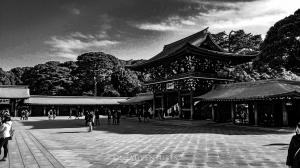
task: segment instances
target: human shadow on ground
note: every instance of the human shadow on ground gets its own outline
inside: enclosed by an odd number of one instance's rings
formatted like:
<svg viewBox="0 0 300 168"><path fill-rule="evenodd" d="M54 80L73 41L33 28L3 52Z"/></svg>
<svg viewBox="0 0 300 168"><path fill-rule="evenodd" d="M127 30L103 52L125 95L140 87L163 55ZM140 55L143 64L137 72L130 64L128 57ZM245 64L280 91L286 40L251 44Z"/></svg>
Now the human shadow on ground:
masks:
<svg viewBox="0 0 300 168"><path fill-rule="evenodd" d="M290 144L284 143L271 143L273 144L268 144L262 146L288 146Z"/></svg>
<svg viewBox="0 0 300 168"><path fill-rule="evenodd" d="M120 125L116 125L108 124L107 119L103 118L100 121L100 126L95 126L93 131L103 131L111 133L124 134L182 134L188 134L199 133L233 135L255 135L278 134L289 134L292 132L284 131L278 131L275 129L266 129L258 127L249 127L239 126L228 123L219 123L200 121L193 121L193 124L186 124L190 122L182 121L184 124L180 124L181 121L179 120L171 122L167 121L152 121L144 123L145 122L139 122L135 119L122 119ZM19 121L25 126L30 126L30 129L46 129L79 128L88 128L85 125L85 120L81 119L60 119L58 120L48 120L26 121ZM63 132L57 132L60 133L77 133L77 131L65 131Z"/></svg>

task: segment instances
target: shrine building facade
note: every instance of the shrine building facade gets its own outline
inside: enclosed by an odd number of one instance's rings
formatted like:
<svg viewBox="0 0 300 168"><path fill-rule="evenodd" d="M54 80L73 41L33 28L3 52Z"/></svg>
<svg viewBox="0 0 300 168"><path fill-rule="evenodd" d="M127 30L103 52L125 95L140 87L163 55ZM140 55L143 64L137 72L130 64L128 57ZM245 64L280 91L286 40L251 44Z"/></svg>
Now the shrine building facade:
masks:
<svg viewBox="0 0 300 168"><path fill-rule="evenodd" d="M234 82L230 74L230 68L236 65L251 61L257 55L242 55L229 53L216 44L208 30L208 28L187 37L164 46L163 51L148 60L142 62L128 67L133 70L141 72L145 76L145 81L144 85L148 91L153 93L153 111L156 116L161 117L169 114L170 113L184 119L193 119L200 115L195 111L193 97L201 96L211 90L213 85L218 84L225 84Z"/></svg>

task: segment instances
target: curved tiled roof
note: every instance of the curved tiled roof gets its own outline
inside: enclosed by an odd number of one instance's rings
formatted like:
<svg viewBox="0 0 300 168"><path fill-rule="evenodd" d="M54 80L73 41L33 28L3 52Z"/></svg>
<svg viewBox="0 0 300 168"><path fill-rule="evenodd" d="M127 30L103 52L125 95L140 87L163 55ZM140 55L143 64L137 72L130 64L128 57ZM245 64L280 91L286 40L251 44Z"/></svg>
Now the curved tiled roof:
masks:
<svg viewBox="0 0 300 168"><path fill-rule="evenodd" d="M0 85L0 98L6 99L13 98L19 98L21 99L30 97L29 90L27 86L13 85Z"/></svg>
<svg viewBox="0 0 300 168"><path fill-rule="evenodd" d="M36 95L32 95L32 96L24 101L25 104L34 105L118 105L119 103L120 102L125 101L130 98L126 97L103 97L83 96L50 96Z"/></svg>
<svg viewBox="0 0 300 168"><path fill-rule="evenodd" d="M158 61L164 60L179 54L182 52L185 52L187 48L185 47L190 46L199 51L204 50L211 55L213 54L216 58L225 59L221 56L231 56L238 57L238 59L243 59L252 57L250 58L252 59L254 58L258 55L242 55L225 52L220 46L216 44L214 40L212 39L211 35L208 31L208 28L205 29L194 34L174 42L164 46L164 47L163 51L162 51L150 59L140 63L129 66L127 67L134 69L155 63ZM201 46L205 40L208 40L212 43L214 50L209 50L202 47ZM229 58L236 59L232 57L231 57L227 57Z"/></svg>
<svg viewBox="0 0 300 168"><path fill-rule="evenodd" d="M210 101L219 100L242 100L261 99L277 97L292 96L296 96L300 97L300 81L277 80L260 80L262 81L248 82L235 83L229 84L217 85L209 92L201 96L197 97L194 99Z"/></svg>

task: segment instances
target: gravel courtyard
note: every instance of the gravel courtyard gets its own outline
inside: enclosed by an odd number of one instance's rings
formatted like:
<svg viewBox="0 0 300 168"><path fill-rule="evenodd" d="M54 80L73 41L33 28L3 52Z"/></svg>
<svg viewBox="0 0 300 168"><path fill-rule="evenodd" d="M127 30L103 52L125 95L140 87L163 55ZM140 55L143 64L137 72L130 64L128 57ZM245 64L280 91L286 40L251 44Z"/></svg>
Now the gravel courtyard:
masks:
<svg viewBox="0 0 300 168"><path fill-rule="evenodd" d="M108 125L105 117L101 118L101 125L96 127L93 132L88 132L83 119L68 119L68 117L59 117L55 120L49 120L45 117L33 117L26 121L19 121L17 118L14 122L15 129L17 130L14 139L10 142L9 161L4 162L0 162L0 168L11 167L76 167L80 168L123 167L193 167L207 168L205 167L238 168L242 167L249 168L264 168L268 167L273 168L280 168L285 167L285 163L289 141L293 133L293 129L284 129L248 127L236 126L229 123L216 123L209 121L187 121L173 120L142 122L138 122L136 118L132 118L122 119L120 125Z"/></svg>

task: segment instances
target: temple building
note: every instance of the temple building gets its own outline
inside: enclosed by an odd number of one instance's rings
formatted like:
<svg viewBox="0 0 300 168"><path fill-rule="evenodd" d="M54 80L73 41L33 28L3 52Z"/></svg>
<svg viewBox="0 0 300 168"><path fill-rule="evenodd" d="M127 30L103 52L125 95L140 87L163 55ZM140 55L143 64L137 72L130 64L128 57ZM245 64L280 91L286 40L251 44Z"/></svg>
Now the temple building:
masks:
<svg viewBox="0 0 300 168"><path fill-rule="evenodd" d="M8 110L11 115L13 116L17 116L17 106L23 103L25 99L29 98L30 96L29 90L27 86L13 85L0 85L0 110Z"/></svg>
<svg viewBox="0 0 300 168"><path fill-rule="evenodd" d="M163 51L146 61L130 66L129 68L136 71L140 71L145 77L145 81L144 85L149 91L153 93L153 104L154 114L158 117L162 117L170 114L175 115L180 118L189 119L197 119L201 114L195 112L194 102L193 98L204 94L211 90L214 84L224 84L234 82L231 78L229 69L236 65L251 61L257 55L242 55L229 53L216 44L207 28L192 35L164 46Z"/></svg>
<svg viewBox="0 0 300 168"><path fill-rule="evenodd" d="M30 106L29 107L31 112L31 116L46 116L48 112L50 109L55 110L56 110L58 116L59 115L67 116L71 114L74 115L78 112L83 112L87 110L93 110L100 108L122 108L122 105L119 103L125 101L130 98L126 97L106 97L84 96L55 96L35 95L31 95L30 97L24 100L24 105ZM104 111L101 112L104 114Z"/></svg>
<svg viewBox="0 0 300 168"><path fill-rule="evenodd" d="M211 117L214 121L221 122L232 121L236 124L243 125L281 126L290 126L294 127L300 120L300 81L295 81L274 79L272 80L264 80L252 82L245 82L226 84L215 85L211 91L203 95L194 98L196 106L202 106L209 103L211 110Z"/></svg>

